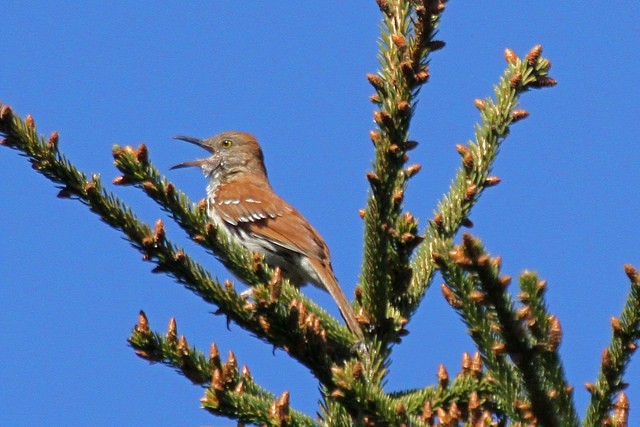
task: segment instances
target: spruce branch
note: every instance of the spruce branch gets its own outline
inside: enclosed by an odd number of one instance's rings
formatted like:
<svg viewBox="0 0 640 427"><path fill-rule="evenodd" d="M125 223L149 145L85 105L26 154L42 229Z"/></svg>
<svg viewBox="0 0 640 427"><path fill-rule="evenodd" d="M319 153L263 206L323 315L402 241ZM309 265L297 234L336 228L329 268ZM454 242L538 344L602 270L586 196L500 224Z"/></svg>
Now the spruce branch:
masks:
<svg viewBox="0 0 640 427"><path fill-rule="evenodd" d="M519 314L506 290L511 280L510 276L501 276L500 263L486 253L479 239L465 233L463 237L463 243L450 252L453 262L460 268L469 273L476 284L475 299L486 307L488 317L494 325L494 330L505 345L505 349L521 375L524 390L531 404L532 416L543 425L578 426L578 419L571 393L567 393L568 385L557 352L561 338L560 326L557 318L548 315L541 297L541 292L536 293L535 311L540 312L545 316L542 325L535 326L544 331L537 340L526 327L527 323L521 322ZM536 276L529 273L528 281L539 282ZM524 309L531 306L524 305Z"/></svg>
<svg viewBox="0 0 640 427"><path fill-rule="evenodd" d="M433 260L434 253L447 254L453 246L453 238L462 226L472 226L469 216L473 207L485 189L494 186L500 182L499 178L491 175L492 167L502 143L509 133L510 125L528 116L526 111L517 109L519 98L525 92L531 89L554 86L557 82L548 76L550 62L541 56L542 47L538 45L531 49L524 60L520 59L510 49L506 49L507 68L494 89L494 99L474 100L481 116L481 122L475 126L475 141L464 145L460 144L455 147L460 154L462 164L450 186L448 193L439 201L437 211L426 227L424 243L420 244L411 265L413 275L407 290L399 299L397 305L403 318L409 318L416 309L430 286L437 267Z"/></svg>
<svg viewBox="0 0 640 427"><path fill-rule="evenodd" d="M300 412L290 408L280 399L255 383L248 368L239 369L235 355L231 351L226 362L222 361L216 344L212 344L208 357L194 347L189 346L184 336L178 337L175 320L171 319L167 332L162 334L151 331L145 314L141 312L137 324L128 340L138 356L153 363L161 363L175 369L195 384L208 388L205 397L202 401L204 408L213 414L248 423L268 425L283 425L277 421L286 420L291 426L318 426L314 420Z"/></svg>
<svg viewBox="0 0 640 427"><path fill-rule="evenodd" d="M295 288L283 282L279 293L280 283L273 282L255 287L253 303L248 302L237 293L230 282L220 283L206 270L168 239L161 225L152 230L150 226L142 222L114 195L103 188L98 175L93 175L90 181L70 163L57 147L57 133L47 141L37 135L33 119L29 115L24 122L6 106L0 106L0 132L5 138L1 144L19 151L29 158L34 168L62 188L58 197L74 198L86 205L111 227L122 232L127 240L143 254L143 260L153 262L157 265L152 272L165 272L204 300L217 306L218 312L226 315L237 324L277 347L282 348L308 368L322 383L331 384L331 365L351 357L351 350L346 347L351 335L343 327L336 327L326 330L323 321L330 318L329 314L321 315L320 308L307 310L313 305L302 297ZM286 295L288 305L281 302L280 295ZM255 267L259 271L264 268L260 263Z"/></svg>
<svg viewBox="0 0 640 427"><path fill-rule="evenodd" d="M637 348L640 337L640 274L631 264L625 264L624 269L631 283L629 294L624 305L622 312L618 318L611 318L612 336L609 346L603 351L600 370L595 384L588 384L587 388L591 394L591 397L584 422L584 426L593 427L602 425L609 414L610 409L614 408L614 415L621 419L627 418L629 408L627 399L622 390L627 386L623 381L623 377L631 357ZM613 404L615 393L619 393L617 402Z"/></svg>
<svg viewBox="0 0 640 427"><path fill-rule="evenodd" d="M415 415L428 425L432 425L434 419L438 413L451 419L454 412L449 410L453 407L458 409L461 415L450 421L466 422L472 425L476 425L481 415L489 413L492 419L504 418L504 414L497 409L494 403L494 379L484 374L479 352L475 354L472 359L466 352L463 358L463 367L451 383L444 364L439 366L437 375L438 385L412 391L407 391L391 394L395 401L405 405L407 413ZM466 362L472 360L471 365Z"/></svg>
<svg viewBox="0 0 640 427"><path fill-rule="evenodd" d="M436 252L434 256L434 260L447 284L442 284L442 293L449 304L460 316L467 327L470 335L482 356L486 369L486 375L493 379L494 400L499 410L511 419L525 422L519 409L517 403L525 400L526 395L521 384L520 376L514 364L506 357L505 344L499 333L499 326L486 305L481 304L482 296L477 290L476 283L453 259L449 254L443 255Z"/></svg>
<svg viewBox="0 0 640 427"><path fill-rule="evenodd" d="M418 234L417 222L410 214L402 215L404 194L409 178L419 171L419 165L405 166L408 159L408 152L418 144L408 139L409 126L420 87L428 80L427 54L443 45L432 41L445 3L441 1L418 1L389 0L377 2L383 14L382 32L380 41L378 58L381 68L377 74L370 74L366 77L377 92L370 98L379 108L373 116L378 129L370 133L375 149L375 158L372 171L367 174L371 189L363 217L365 221L365 244L361 278L362 321L371 325L380 339L397 341L406 321L393 308L393 301L405 292L412 274L409 265L409 260L413 250L422 239Z"/></svg>

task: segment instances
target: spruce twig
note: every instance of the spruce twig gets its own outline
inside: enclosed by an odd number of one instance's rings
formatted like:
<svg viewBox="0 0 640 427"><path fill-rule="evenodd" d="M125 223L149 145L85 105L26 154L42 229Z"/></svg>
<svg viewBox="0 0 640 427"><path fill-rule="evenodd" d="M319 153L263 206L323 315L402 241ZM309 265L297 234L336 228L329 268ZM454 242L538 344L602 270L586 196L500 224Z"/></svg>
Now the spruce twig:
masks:
<svg viewBox="0 0 640 427"><path fill-rule="evenodd" d="M178 337L174 319L171 319L167 332L162 334L150 330L146 316L142 311L139 316L139 320L128 341L138 356L153 363L159 362L175 369L195 384L209 388L202 403L205 408L213 414L248 423L268 425L282 425L273 423L281 418L272 412L272 405L278 398L255 383L248 368L239 369L234 355L231 351L226 362L222 361L216 345L213 343L208 357L194 347L189 346L184 336ZM290 425L301 426L319 426L314 420L296 410L289 408L287 414Z"/></svg>
<svg viewBox="0 0 640 427"><path fill-rule="evenodd" d="M620 316L611 318L612 336L609 346L603 351L600 370L595 384L588 384L587 389L591 392L591 397L584 422L584 426L592 427L601 426L612 408L620 412L619 417L624 418L628 411L628 402L622 391L627 385L623 382L623 377L631 357L637 348L640 337L640 274L631 264L627 264L623 266L631 284L629 293ZM619 393L618 401L614 406L613 401L615 394Z"/></svg>
<svg viewBox="0 0 640 427"><path fill-rule="evenodd" d="M471 210L485 189L493 186L500 182L499 178L491 175L492 168L502 142L508 135L511 124L526 117L528 113L524 110L517 110L518 101L522 93L534 88L548 87L556 84L555 80L547 76L551 63L541 56L542 46L534 46L523 61L509 49L505 51L508 67L494 89L495 99L474 100L481 116L481 123L475 126L475 141L464 145L460 144L456 147L461 156L462 164L450 186L448 193L439 201L437 210L427 227L424 241L419 247L411 266L413 274L408 290L399 300L398 305L402 317L409 318L416 309L430 286L437 267L433 261L434 253L447 254L453 246L453 238L462 226L473 226L469 218Z"/></svg>
<svg viewBox="0 0 640 427"><path fill-rule="evenodd" d="M560 343L559 324L555 318L551 323L545 320L545 324L554 323L544 328L544 335L538 340L533 338L525 323L521 323L513 303L505 289L511 281L510 276L500 276L500 263L486 253L479 240L466 233L463 236L463 243L449 253L453 261L459 268L469 272L476 285L474 292L480 294L473 298L485 307L488 317L492 323L494 331L505 344L504 349L518 369L527 399L531 404L531 414L542 425L578 426L578 420L571 394L564 392L568 387L560 361L556 353ZM537 302L536 311L547 313L543 302ZM550 357L549 354L556 354L556 357Z"/></svg>

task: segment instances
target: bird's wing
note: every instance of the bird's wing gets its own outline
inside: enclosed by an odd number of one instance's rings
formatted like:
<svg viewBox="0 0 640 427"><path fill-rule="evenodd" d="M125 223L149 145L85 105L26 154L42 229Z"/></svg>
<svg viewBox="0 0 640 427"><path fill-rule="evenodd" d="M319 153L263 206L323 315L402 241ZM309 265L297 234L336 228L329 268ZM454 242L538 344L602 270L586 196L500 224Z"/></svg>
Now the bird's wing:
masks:
<svg viewBox="0 0 640 427"><path fill-rule="evenodd" d="M318 233L300 213L274 193L271 189L246 183L230 182L219 186L216 192L214 201L215 207L221 219L233 226L237 226L259 238L265 239L280 247L302 254L310 258L326 262L329 257L327 246Z"/></svg>

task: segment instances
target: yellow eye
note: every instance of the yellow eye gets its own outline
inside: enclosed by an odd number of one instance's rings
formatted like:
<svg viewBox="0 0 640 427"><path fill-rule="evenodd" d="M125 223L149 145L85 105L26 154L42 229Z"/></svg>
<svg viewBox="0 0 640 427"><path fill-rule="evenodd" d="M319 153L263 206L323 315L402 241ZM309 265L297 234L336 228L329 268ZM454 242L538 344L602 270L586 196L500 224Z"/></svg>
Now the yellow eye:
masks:
<svg viewBox="0 0 640 427"><path fill-rule="evenodd" d="M222 141L222 147L226 148L230 148L232 145L233 144L232 141L227 139Z"/></svg>

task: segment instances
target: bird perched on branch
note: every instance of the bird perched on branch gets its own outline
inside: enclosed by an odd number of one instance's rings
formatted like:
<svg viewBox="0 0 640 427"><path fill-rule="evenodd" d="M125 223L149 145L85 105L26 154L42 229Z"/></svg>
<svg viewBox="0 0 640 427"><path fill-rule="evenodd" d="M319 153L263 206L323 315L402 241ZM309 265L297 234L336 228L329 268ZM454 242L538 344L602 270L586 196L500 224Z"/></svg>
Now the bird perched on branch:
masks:
<svg viewBox="0 0 640 427"><path fill-rule="evenodd" d="M280 267L284 275L296 286L310 283L329 292L336 302L345 321L352 333L362 337L362 330L349 303L336 280L331 264L329 249L320 235L300 213L276 194L271 187L267 175L262 151L255 137L244 132L224 132L209 138L200 140L192 137L178 136L174 138L195 144L211 153L209 157L181 163L171 168L199 167L208 179L207 192L207 213L212 222L223 230L238 243L249 250L264 255L266 263L273 267Z"/></svg>

